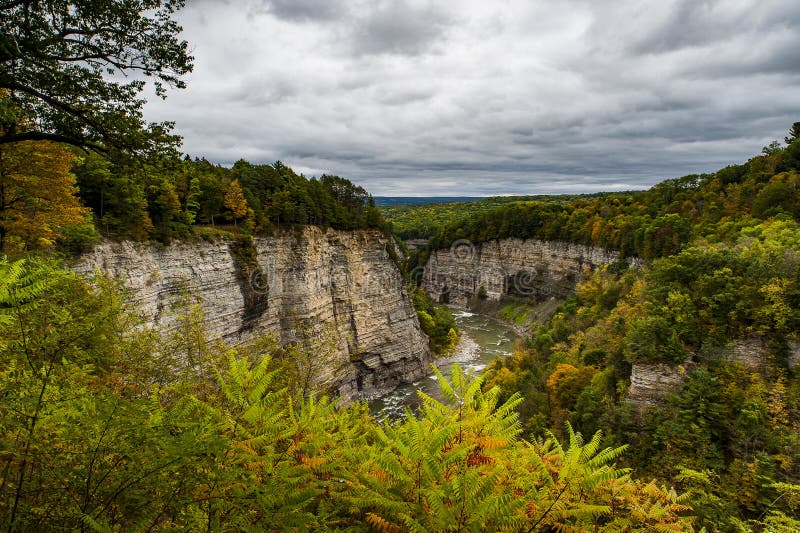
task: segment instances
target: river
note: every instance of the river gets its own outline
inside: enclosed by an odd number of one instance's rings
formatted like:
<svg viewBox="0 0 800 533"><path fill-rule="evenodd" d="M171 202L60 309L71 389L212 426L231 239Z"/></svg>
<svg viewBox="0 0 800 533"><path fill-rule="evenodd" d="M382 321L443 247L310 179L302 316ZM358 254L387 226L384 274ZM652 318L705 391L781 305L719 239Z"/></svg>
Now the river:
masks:
<svg viewBox="0 0 800 533"><path fill-rule="evenodd" d="M462 336L453 356L435 361L436 365L445 376L450 376L452 362L457 362L465 369L478 374L498 356L508 356L512 354L514 342L517 336L513 329L491 317L458 310L452 310ZM415 391L420 390L431 396L439 398L439 390L436 376L432 373L414 383L399 386L392 392L370 403L370 410L379 420L394 419L401 417L406 406L414 411L421 403Z"/></svg>

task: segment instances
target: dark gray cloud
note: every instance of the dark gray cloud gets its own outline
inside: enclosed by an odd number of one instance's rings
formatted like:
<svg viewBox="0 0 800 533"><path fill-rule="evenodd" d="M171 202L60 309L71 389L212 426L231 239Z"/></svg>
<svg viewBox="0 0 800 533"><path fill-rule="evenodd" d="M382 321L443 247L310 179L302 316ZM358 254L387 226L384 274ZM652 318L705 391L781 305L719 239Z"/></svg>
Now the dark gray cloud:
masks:
<svg viewBox="0 0 800 533"><path fill-rule="evenodd" d="M637 53L650 54L661 54L688 48L712 47L718 43L733 43L740 42L743 35L754 37L759 36L763 39L769 39L774 32L789 30L796 36L800 22L800 4L793 2L779 2L769 1L757 4L746 2L740 3L705 0L682 0L665 3L665 14L656 27L632 42L631 50Z"/></svg>
<svg viewBox="0 0 800 533"><path fill-rule="evenodd" d="M642 54L661 54L687 48L705 46L718 41L736 37L731 33L742 27L748 19L746 12L732 10L718 2L690 0L682 0L677 2L666 3L667 12L661 24L632 42L631 51Z"/></svg>
<svg viewBox="0 0 800 533"><path fill-rule="evenodd" d="M352 49L354 54L387 54L418 55L430 50L431 45L441 39L448 25L452 23L454 16L432 3L418 5L408 2L384 1L373 4L365 15L354 20Z"/></svg>
<svg viewBox="0 0 800 533"><path fill-rule="evenodd" d="M335 2L327 0L265 0L263 4L264 8L277 17L291 21L324 21L337 19L347 15L346 10Z"/></svg>
<svg viewBox="0 0 800 533"><path fill-rule="evenodd" d="M510 0L501 3L470 0L449 4L427 0L330 0L216 2L192 1L180 15L197 61L187 90L147 104L151 120L175 120L187 152L227 165L243 157L254 162L282 161L309 175L333 172L353 179L376 194L521 194L635 189L684 174L711 171L752 156L773 139L782 139L790 124L800 119L800 99L796 89L800 80L800 3L774 0L666 1L662 2L574 0L559 3Z"/></svg>

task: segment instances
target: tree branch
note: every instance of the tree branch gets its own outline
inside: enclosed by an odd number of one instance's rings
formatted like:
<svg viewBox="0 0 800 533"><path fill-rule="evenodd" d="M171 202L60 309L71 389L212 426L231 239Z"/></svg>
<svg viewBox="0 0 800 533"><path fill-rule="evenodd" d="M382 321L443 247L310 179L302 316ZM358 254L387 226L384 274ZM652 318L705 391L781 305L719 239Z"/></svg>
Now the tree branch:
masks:
<svg viewBox="0 0 800 533"><path fill-rule="evenodd" d="M25 141L48 141L59 142L79 147L86 147L98 152L107 153L109 148L84 138L73 137L60 134L40 132L41 131L27 131L27 132L11 135L0 135L0 145Z"/></svg>

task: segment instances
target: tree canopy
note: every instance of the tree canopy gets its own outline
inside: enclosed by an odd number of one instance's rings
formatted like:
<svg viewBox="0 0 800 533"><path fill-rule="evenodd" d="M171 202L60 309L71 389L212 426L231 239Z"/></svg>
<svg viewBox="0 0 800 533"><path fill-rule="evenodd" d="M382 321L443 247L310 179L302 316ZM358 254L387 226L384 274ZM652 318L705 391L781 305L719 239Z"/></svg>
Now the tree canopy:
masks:
<svg viewBox="0 0 800 533"><path fill-rule="evenodd" d="M51 140L99 150L117 149L138 152L177 145L178 137L169 134L172 123L145 124L142 113L143 99L139 97L145 87L145 79L152 78L157 96L165 97L167 86L183 88L186 83L180 78L192 70L192 58L188 53L188 43L177 37L182 29L171 17L184 4L183 0L89 0L78 2L63 0L5 0L0 5L0 144L29 140Z"/></svg>
<svg viewBox="0 0 800 533"><path fill-rule="evenodd" d="M83 223L89 209L81 207L75 194L76 190L74 176L70 172L73 163L74 155L60 144L43 141L28 141L0 146L0 252L7 252L36 249L50 245L61 235L62 230Z"/></svg>

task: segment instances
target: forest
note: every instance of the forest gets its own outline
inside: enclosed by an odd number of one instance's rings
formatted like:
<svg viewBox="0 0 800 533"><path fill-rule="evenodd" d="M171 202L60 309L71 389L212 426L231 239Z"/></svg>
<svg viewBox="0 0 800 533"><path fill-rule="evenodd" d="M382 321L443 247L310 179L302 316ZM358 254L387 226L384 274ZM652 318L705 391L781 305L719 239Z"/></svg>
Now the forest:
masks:
<svg viewBox="0 0 800 533"><path fill-rule="evenodd" d="M306 179L281 163L253 165L241 159L229 168L181 155L172 122L146 123L143 111L145 82L153 82L157 96L183 87L194 63L175 17L182 0L50 1L0 3L0 369L0 521L6 531L512 531L796 531L800 526L800 379L789 363L800 317L798 166L800 162L800 124L795 124L784 146L774 143L748 162L713 174L669 180L645 192L518 201L483 209L463 219L452 211L433 227L400 232L430 237L437 247L463 237L477 241L513 236L566 240L613 248L649 261L642 273L617 266L596 272L506 360L498 360L486 374L472 377L455 365L451 379L437 375L444 400L423 397L423 409L392 423L379 424L362 403L343 407L325 391L307 387L303 368L325 345L281 346L270 334L235 349L208 339L201 303L191 294L180 295L170 310L179 326L166 332L148 328L118 280L80 277L69 269L67 257L87 249L101 238L170 241L264 234L281 225L312 224L340 229L390 229L364 189L337 175ZM661 408L638 411L623 400L633 363L678 363L688 377ZM434 350L447 351L458 340L451 315L416 290L411 294ZM724 358L730 339L756 339L764 345L764 365L758 371Z"/></svg>
<svg viewBox="0 0 800 533"><path fill-rule="evenodd" d="M473 216L479 213L484 213L513 202L553 202L560 203L578 199L578 195L540 195L538 196L516 196L492 197L464 202L455 202L441 203L433 202L415 205L394 205L378 206L385 218L391 221L391 229L393 233L404 239L428 238L434 235L436 231L466 216ZM586 195L587 197L600 195Z"/></svg>
<svg viewBox="0 0 800 533"><path fill-rule="evenodd" d="M782 518L767 531L791 531L800 528L798 498L800 475L800 367L797 360L800 325L800 224L800 173L800 123L795 123L782 144L774 142L744 164L730 166L711 174L687 176L662 182L646 191L579 198L568 202L516 201L491 209L452 211L446 224L428 233L432 247L446 247L457 238L478 242L502 238L532 238L567 241L621 251L622 256L644 258L644 269L632 268L622 261L591 273L543 324L535 325L511 358L495 360L486 383L500 387L503 399L519 392L524 398L518 409L524 434L530 438L549 433L568 439L565 426L588 435L603 430L603 446L632 446L619 463L646 478L652 477L690 495L697 527L712 531L759 531L758 522L769 516ZM627 399L634 367L668 369L683 382L661 403L640 405ZM417 260L424 265L426 251L422 250Z"/></svg>
<svg viewBox="0 0 800 533"><path fill-rule="evenodd" d="M343 178L329 175L308 179L279 162L269 165L254 165L242 160L227 168L198 159L172 157L146 158L106 157L94 152L80 153L49 141L25 141L0 146L0 171L5 185L0 192L0 249L7 253L38 250L56 242L61 250L68 254L80 253L103 237L112 239L153 240L169 245L171 240L237 234L251 235L269 233L273 227L297 224L308 224L347 230L384 227L384 222L371 197L364 189Z"/></svg>

